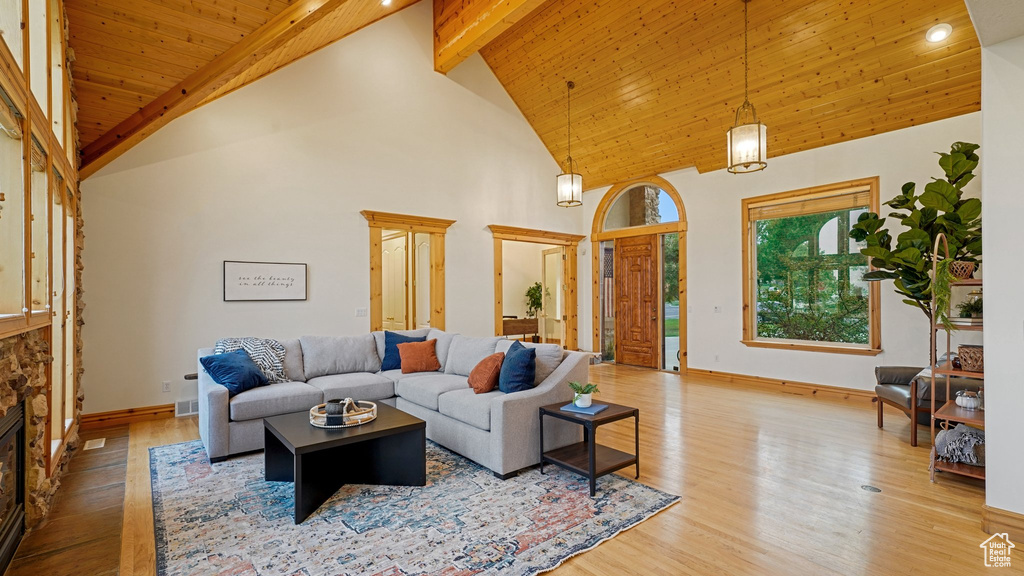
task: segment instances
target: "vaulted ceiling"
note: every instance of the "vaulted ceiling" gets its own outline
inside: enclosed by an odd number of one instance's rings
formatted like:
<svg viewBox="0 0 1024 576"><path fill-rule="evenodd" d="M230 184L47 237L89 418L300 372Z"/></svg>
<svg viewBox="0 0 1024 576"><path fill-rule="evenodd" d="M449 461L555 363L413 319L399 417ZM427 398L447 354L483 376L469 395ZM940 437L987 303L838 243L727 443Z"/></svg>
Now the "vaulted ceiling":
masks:
<svg viewBox="0 0 1024 576"><path fill-rule="evenodd" d="M72 70L79 109L77 120L82 151L81 177L87 177L127 149L178 116L276 70L418 0L394 0L382 7L381 0L65 0L70 32L69 43L76 57Z"/></svg>
<svg viewBox="0 0 1024 576"><path fill-rule="evenodd" d="M736 0L434 0L436 70L447 72L478 50L557 161L566 157L566 80L573 80L572 149L588 189L691 166L705 172L725 166L725 134L743 97L743 2ZM753 0L750 4L750 98L769 131L769 156L777 156L967 113L980 109L980 48L963 0ZM174 118L273 71L418 0L393 0L385 8L380 0L65 0L69 17L83 157L83 178ZM928 28L941 21L953 25L952 37L932 45L923 38Z"/></svg>
<svg viewBox="0 0 1024 576"><path fill-rule="evenodd" d="M691 166L703 172L726 167L725 135L743 98L743 3L739 0L552 0L522 19L480 52L557 161L566 158L566 80L573 80L572 157L578 161L587 189ZM768 130L769 158L980 110L980 48L963 0L753 0L750 4L750 99ZM940 21L953 25L953 33L945 42L932 44L925 41L925 31Z"/></svg>

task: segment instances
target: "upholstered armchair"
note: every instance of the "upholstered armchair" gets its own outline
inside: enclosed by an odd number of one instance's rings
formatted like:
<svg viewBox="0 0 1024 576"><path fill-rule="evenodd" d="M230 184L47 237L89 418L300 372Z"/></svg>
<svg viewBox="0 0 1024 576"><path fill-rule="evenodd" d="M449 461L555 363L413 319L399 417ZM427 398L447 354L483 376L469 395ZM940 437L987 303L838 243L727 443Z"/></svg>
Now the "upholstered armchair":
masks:
<svg viewBox="0 0 1024 576"><path fill-rule="evenodd" d="M931 414L931 401L930 370L926 368L899 366L884 366L875 368L878 428L883 428L883 404L887 404L900 410L909 416L912 422L910 436L910 446L917 446L917 425L929 425ZM955 377L950 379L950 393L954 396L960 390L978 390L984 383L979 380ZM945 377L940 377L936 383L936 407L941 407L946 401L946 388Z"/></svg>

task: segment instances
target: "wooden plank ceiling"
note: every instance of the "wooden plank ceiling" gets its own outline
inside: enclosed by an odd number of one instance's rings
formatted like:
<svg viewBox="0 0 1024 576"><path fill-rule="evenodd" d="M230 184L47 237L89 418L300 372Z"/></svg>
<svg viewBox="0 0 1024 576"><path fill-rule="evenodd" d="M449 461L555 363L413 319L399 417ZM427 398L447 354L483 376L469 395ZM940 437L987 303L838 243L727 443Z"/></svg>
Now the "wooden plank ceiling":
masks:
<svg viewBox="0 0 1024 576"><path fill-rule="evenodd" d="M558 162L566 157L566 80L573 80L573 157L578 161L588 189L691 166L703 172L726 166L725 135L743 98L743 3L739 0L549 0L482 48L480 52ZM980 109L980 48L963 0L753 0L750 5L750 99L768 128L769 158L959 115ZM924 32L941 21L953 25L953 35L942 43L928 44ZM949 143L933 143L937 151Z"/></svg>
<svg viewBox="0 0 1024 576"><path fill-rule="evenodd" d="M276 70L418 0L393 0L389 6L382 6L381 0L65 0L70 30L69 42L76 59L72 68L78 105L78 125L82 148L82 174L83 179L170 120Z"/></svg>

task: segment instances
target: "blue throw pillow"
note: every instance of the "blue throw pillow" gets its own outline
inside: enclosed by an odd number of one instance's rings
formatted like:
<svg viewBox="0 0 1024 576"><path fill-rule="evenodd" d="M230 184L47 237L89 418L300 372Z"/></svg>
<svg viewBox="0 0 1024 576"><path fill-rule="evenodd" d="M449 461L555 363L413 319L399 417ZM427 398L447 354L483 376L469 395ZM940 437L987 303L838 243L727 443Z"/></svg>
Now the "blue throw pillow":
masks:
<svg viewBox="0 0 1024 576"><path fill-rule="evenodd" d="M528 390L534 388L536 351L534 348L528 348L522 345L519 341L515 341L508 350L502 363L499 378L498 389L505 393L510 393Z"/></svg>
<svg viewBox="0 0 1024 576"><path fill-rule="evenodd" d="M268 384L268 380L260 369L243 349L239 349L232 352L201 357L199 361L215 382L226 387L230 397L250 389Z"/></svg>
<svg viewBox="0 0 1024 576"><path fill-rule="evenodd" d="M380 371L392 370L401 368L401 360L398 348L398 344L417 342L425 342L427 336L416 337L403 335L395 332L385 331L384 335L385 339L385 352Z"/></svg>

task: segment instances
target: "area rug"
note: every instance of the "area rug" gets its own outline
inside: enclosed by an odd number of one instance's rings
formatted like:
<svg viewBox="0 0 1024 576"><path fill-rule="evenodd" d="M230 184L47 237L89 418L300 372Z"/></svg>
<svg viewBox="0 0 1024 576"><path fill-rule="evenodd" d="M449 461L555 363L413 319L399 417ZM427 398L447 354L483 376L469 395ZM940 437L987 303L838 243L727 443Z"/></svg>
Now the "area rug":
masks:
<svg viewBox="0 0 1024 576"><path fill-rule="evenodd" d="M526 576L543 572L641 522L676 502L679 498L614 474L599 479L597 496L590 497L586 479L547 465L543 476L535 468L507 481L495 478L489 470L430 442L427 447L427 487L346 485L302 524L293 524L293 484L264 481L263 454L236 457L211 466L200 441L150 448L150 459L158 574L169 576L201 575L262 576L385 576L428 575L463 576L482 574Z"/></svg>

